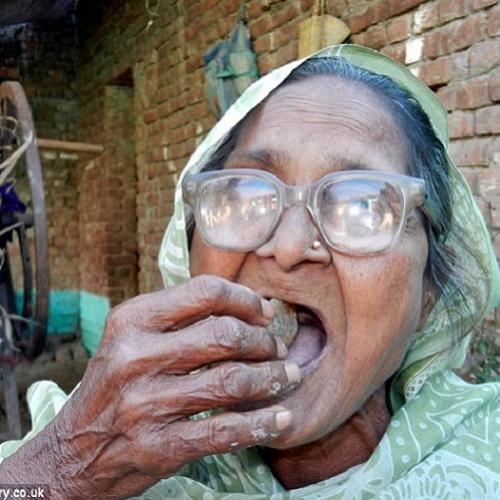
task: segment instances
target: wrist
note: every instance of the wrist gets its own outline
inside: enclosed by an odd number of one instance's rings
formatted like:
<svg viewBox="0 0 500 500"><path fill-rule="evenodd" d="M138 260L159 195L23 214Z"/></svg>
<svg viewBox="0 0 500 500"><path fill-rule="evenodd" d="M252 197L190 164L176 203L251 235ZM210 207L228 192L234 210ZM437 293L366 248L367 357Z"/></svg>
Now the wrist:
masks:
<svg viewBox="0 0 500 500"><path fill-rule="evenodd" d="M60 479L60 465L57 459L57 442L55 436L53 422L51 422L39 433L21 446L18 450L3 461L0 466L0 484L25 489L41 488L45 496L54 500L68 500L76 498L67 494L67 484Z"/></svg>

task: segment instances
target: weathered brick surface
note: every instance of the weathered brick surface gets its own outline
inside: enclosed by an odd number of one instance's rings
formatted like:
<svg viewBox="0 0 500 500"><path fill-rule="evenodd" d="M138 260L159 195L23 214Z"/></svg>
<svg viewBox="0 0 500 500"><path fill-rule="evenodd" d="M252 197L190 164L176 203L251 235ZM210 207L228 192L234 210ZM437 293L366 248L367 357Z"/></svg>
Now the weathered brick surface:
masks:
<svg viewBox="0 0 500 500"><path fill-rule="evenodd" d="M70 20L66 23L60 23L57 28L25 25L0 28L0 82L6 80L18 80L23 86L31 108L38 137L73 140L77 137L75 116L77 112L76 69L75 23ZM51 152L41 155L46 200L51 284L52 289L78 289L79 234L77 208L78 198L77 189L76 156ZM26 177L21 164L15 170L16 188L24 200L28 199L29 193ZM16 253L13 248L13 269L16 285L20 288L20 263L16 258Z"/></svg>

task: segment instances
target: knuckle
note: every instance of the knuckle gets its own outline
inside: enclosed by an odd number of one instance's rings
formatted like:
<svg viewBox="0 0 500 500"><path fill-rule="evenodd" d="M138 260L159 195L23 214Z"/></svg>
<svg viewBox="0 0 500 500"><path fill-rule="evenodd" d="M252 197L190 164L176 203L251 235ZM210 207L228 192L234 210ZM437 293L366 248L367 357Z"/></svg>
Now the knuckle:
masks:
<svg viewBox="0 0 500 500"><path fill-rule="evenodd" d="M113 364L116 369L121 372L132 366L136 358L136 350L131 342L130 342L125 339L120 339L120 341L114 342L112 350L112 358Z"/></svg>
<svg viewBox="0 0 500 500"><path fill-rule="evenodd" d="M110 310L107 316L106 320L105 329L106 330L116 331L119 327L121 322L121 318L123 313L123 305L119 305Z"/></svg>
<svg viewBox="0 0 500 500"><path fill-rule="evenodd" d="M226 419L219 419L215 418L207 421L206 433L206 437L210 447L215 450L224 450L230 447L235 440L236 434L235 429L244 429L245 419L241 415L234 414L230 420Z"/></svg>
<svg viewBox="0 0 500 500"><path fill-rule="evenodd" d="M206 275L201 275L196 277L191 281L198 295L198 299L207 305L211 305L224 300L227 292L227 284L222 280L214 276Z"/></svg>
<svg viewBox="0 0 500 500"><path fill-rule="evenodd" d="M214 321L214 330L215 340L218 346L226 349L231 352L237 351L238 352L245 351L248 346L248 337L246 329L243 323L235 318L231 317L217 317Z"/></svg>
<svg viewBox="0 0 500 500"><path fill-rule="evenodd" d="M223 397L233 400L236 400L248 398L251 394L253 390L253 383L249 369L245 365L237 363L233 363L229 365L221 365L221 369L219 378L220 382L220 389Z"/></svg>
<svg viewBox="0 0 500 500"><path fill-rule="evenodd" d="M131 299L120 304L112 308L106 317L105 326L105 335L113 337L120 335L125 331L130 330L131 319L133 316L133 309L134 299Z"/></svg>
<svg viewBox="0 0 500 500"><path fill-rule="evenodd" d="M258 296L254 293L248 295L248 299L250 307L255 310L260 312L261 310L261 300L259 296Z"/></svg>

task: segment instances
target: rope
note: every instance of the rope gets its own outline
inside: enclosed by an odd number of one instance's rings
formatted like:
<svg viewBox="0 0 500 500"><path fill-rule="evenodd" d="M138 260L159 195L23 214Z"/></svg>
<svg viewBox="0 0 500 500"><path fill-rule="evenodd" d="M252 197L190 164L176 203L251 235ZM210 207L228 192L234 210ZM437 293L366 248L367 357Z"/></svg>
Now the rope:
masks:
<svg viewBox="0 0 500 500"><path fill-rule="evenodd" d="M22 145L8 158L0 164L0 170L2 171L0 175L0 185L2 185L5 181L15 166L19 159L27 149L31 143L33 139L33 131L30 131L28 137L24 141Z"/></svg>

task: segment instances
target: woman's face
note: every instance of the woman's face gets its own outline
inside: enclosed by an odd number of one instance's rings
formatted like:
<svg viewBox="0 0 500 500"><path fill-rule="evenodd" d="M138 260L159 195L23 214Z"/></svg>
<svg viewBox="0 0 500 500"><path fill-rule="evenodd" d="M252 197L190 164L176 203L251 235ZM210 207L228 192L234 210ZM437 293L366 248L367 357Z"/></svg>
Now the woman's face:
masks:
<svg viewBox="0 0 500 500"><path fill-rule="evenodd" d="M223 251L206 245L195 230L191 250L191 270L193 275L207 273L220 276L248 286L265 297L274 297L310 308L321 320L324 331L322 337L301 338L300 346L290 349L289 357L303 365L307 362L300 386L279 401L292 412L292 423L284 434L270 444L276 448L287 448L311 442L330 433L362 406L366 399L390 377L398 367L422 319L422 299L424 291L424 271L427 259L427 241L421 217L416 211L410 216L397 244L387 253L365 257L344 255L328 248L322 240L307 211L303 207L293 206L285 211L272 239L256 250L245 254ZM325 76L317 76L279 88L251 114L242 128L225 168L249 168L268 170L290 185L305 185L313 183L328 173L352 168L406 173L407 158L402 135L384 103L377 95L361 86ZM323 243L320 249L313 249L311 245L317 238Z"/></svg>

